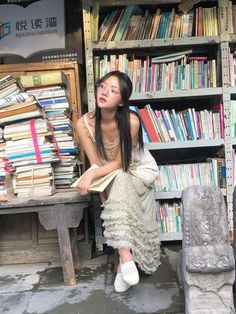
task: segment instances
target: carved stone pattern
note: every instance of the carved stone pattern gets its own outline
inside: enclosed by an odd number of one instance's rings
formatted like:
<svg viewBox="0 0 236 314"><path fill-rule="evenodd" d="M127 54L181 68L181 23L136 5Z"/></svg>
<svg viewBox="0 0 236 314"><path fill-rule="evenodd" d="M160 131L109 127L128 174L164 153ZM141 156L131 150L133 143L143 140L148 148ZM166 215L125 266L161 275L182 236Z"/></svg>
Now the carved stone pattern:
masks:
<svg viewBox="0 0 236 314"><path fill-rule="evenodd" d="M214 254L209 254L211 253L207 254L208 255L197 257L199 258L192 258L189 260L189 264L191 264L191 269L189 269L189 271L194 272L212 272L217 273L221 271L230 270L234 268L231 260L228 255L227 257L226 255L222 256L217 256Z"/></svg>
<svg viewBox="0 0 236 314"><path fill-rule="evenodd" d="M208 313L229 314L235 313L234 307L232 286L235 279L235 261L232 247L228 239L228 231L227 214L223 196L219 188L207 186L192 186L185 189L182 195L183 213L182 217L183 229L183 239L182 268L182 272L185 296L185 313L188 314Z"/></svg>
<svg viewBox="0 0 236 314"><path fill-rule="evenodd" d="M216 242L222 243L227 241L227 235L225 227L227 225L226 212L223 196L222 195L220 189L214 189L211 187L205 186L204 189L194 189L194 194L191 190L189 197L192 201L187 201L188 206L185 206L184 210L185 212L184 219L185 241L185 245L197 245L212 244Z"/></svg>

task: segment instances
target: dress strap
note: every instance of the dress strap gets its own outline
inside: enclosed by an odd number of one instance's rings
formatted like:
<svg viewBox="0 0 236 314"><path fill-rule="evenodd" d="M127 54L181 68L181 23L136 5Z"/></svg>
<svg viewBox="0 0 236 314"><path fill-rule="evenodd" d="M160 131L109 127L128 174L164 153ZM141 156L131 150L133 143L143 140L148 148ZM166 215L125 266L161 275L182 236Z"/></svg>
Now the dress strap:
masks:
<svg viewBox="0 0 236 314"><path fill-rule="evenodd" d="M88 113L86 113L83 117L86 128L88 131L90 136L93 141L94 142L95 142L95 138L93 133L88 123L87 118Z"/></svg>

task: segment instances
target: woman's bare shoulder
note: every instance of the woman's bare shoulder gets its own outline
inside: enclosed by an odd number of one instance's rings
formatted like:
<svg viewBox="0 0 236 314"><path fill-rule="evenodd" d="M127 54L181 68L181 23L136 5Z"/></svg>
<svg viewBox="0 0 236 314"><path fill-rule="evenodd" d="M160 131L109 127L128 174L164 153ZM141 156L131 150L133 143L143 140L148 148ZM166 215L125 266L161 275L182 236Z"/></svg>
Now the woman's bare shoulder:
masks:
<svg viewBox="0 0 236 314"><path fill-rule="evenodd" d="M140 126L140 121L137 115L133 113L130 113L130 120L131 128L139 128Z"/></svg>
<svg viewBox="0 0 236 314"><path fill-rule="evenodd" d="M95 126L95 112L93 111L89 111L91 112L88 112L81 116L78 120L78 125L82 125L86 122L87 125L88 123L91 127L94 126Z"/></svg>
<svg viewBox="0 0 236 314"><path fill-rule="evenodd" d="M77 124L77 131L78 131L80 136L88 136L92 141L93 143L95 140L95 134L94 136L95 128L95 119L94 112L89 112L85 114L80 118L78 119Z"/></svg>

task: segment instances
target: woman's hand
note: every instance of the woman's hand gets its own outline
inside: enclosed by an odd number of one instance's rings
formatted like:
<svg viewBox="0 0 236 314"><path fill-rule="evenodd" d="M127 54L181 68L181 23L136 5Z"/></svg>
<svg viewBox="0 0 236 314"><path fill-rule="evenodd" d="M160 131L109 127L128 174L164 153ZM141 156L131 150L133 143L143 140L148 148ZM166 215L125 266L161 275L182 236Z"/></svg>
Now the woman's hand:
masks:
<svg viewBox="0 0 236 314"><path fill-rule="evenodd" d="M79 182L78 186L76 187L81 195L84 195L88 193L88 189L92 182L93 182L94 178L94 170L92 169L88 171L87 172L87 173L83 175L83 176Z"/></svg>

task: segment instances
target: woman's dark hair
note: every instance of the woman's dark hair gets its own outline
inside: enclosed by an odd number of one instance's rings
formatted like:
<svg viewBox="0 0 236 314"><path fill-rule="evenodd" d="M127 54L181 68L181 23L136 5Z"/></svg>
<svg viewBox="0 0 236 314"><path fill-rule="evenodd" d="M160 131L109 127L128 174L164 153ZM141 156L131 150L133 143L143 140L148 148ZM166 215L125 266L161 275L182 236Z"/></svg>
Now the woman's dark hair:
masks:
<svg viewBox="0 0 236 314"><path fill-rule="evenodd" d="M111 71L98 80L95 86L95 96L97 93L97 85L105 81L109 78L113 76L117 77L119 81L120 89L122 100L122 105L117 108L116 116L115 117L119 132L121 152L122 162L124 171L127 171L129 167L131 159L132 144L130 126L130 118L129 99L132 93L132 83L128 75L122 72L118 71ZM96 146L97 150L102 157L106 159L106 155L103 143L101 128L101 112L100 108L96 104L95 115L95 134ZM139 131L139 146L142 150L143 144L142 129L140 126ZM140 125L141 127L141 122L140 118L137 113L132 111L132 113L136 114L140 121Z"/></svg>

